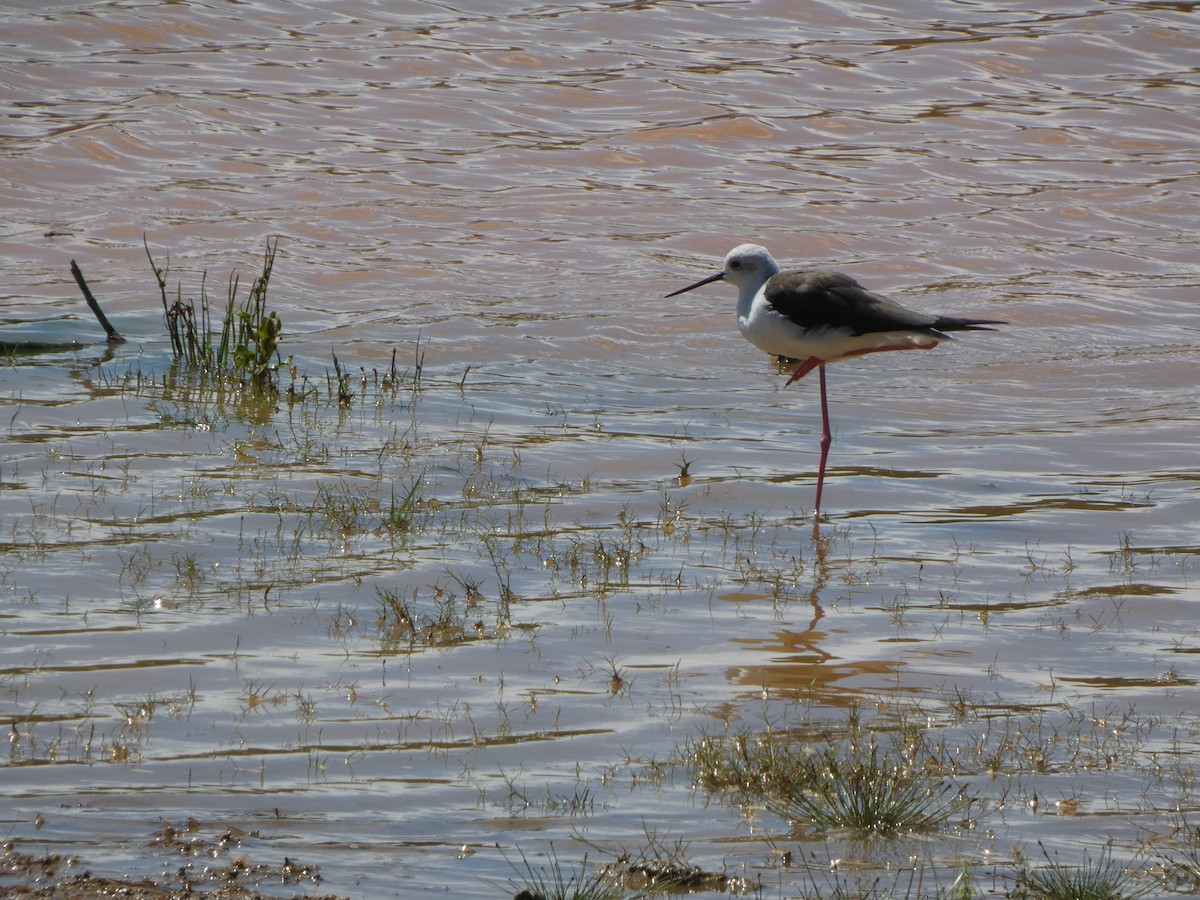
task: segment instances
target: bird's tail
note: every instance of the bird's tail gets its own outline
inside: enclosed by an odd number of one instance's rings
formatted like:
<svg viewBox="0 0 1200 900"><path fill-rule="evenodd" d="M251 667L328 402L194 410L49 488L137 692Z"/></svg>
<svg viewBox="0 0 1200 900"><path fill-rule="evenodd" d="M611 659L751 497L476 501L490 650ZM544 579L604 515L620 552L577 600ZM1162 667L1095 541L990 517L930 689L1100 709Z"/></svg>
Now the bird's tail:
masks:
<svg viewBox="0 0 1200 900"><path fill-rule="evenodd" d="M938 331L975 330L997 330L989 326L1004 325L1009 323L1002 320L970 319L950 317L939 317L931 327Z"/></svg>

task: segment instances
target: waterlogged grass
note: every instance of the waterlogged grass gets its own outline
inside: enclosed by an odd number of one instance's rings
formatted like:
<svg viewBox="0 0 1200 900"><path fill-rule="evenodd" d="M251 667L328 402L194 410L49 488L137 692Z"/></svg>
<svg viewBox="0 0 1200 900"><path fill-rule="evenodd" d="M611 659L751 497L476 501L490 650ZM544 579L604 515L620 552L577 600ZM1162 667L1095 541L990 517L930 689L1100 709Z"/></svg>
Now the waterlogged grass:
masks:
<svg viewBox="0 0 1200 900"><path fill-rule="evenodd" d="M118 840L145 848L144 821L195 796L257 822L224 852L262 855L263 872L289 871L275 841L345 827L321 852L329 889L351 893L365 863L353 856L338 881L337 854L362 846L412 873L407 891L448 885L458 895L631 897L671 890L768 897L1132 896L1195 891L1200 884L1194 652L1185 599L1200 555L1186 542L1141 541L1122 524L1104 543L1062 545L1020 537L986 543L944 530L843 521L812 539L803 513L767 505L781 488L760 475L721 468L719 445L616 426L601 404L549 407L532 397L505 418L492 408L522 391L503 381L427 365L422 341L371 366L339 359L269 368L276 390L257 390L253 374L219 378L195 360L94 366L57 425L18 407L9 424L13 452L3 471L4 693L14 840L35 846L71 813L55 812L37 829L30 808L68 810L77 790L108 811L129 803ZM653 447L660 468L614 467L627 442ZM99 801L86 788L100 775L106 786Z"/></svg>
<svg viewBox="0 0 1200 900"><path fill-rule="evenodd" d="M676 880L668 875L655 879L644 887L632 889L622 884L609 867L589 867L587 855L577 866L562 864L552 850L547 864L535 865L521 853L519 863L512 863L516 874L508 879L507 885L494 884L499 896L509 895L520 900L637 900L660 895L676 886Z"/></svg>
<svg viewBox="0 0 1200 900"><path fill-rule="evenodd" d="M730 738L701 737L686 744L681 755L693 778L710 791L735 791L744 801L755 802L797 827L807 830L845 829L862 836L928 832L944 826L969 806L963 789L939 777L936 758L914 744L888 754L873 744L841 743L811 744L799 736L752 736L744 733Z"/></svg>
<svg viewBox="0 0 1200 900"><path fill-rule="evenodd" d="M244 300L238 300L240 277L234 272L229 279L224 313L218 329L213 317L212 303L207 293L206 276L201 278L199 298L185 298L183 283L177 284L173 301L168 298L169 259L161 268L154 260L148 241L144 241L146 253L161 296L165 323L175 359L211 377L247 384L261 392L276 390L275 373L287 363L278 356L283 322L277 312L268 310L267 296L279 241L268 239L261 270L252 282Z"/></svg>
<svg viewBox="0 0 1200 900"><path fill-rule="evenodd" d="M884 755L876 745L866 748L851 746L847 748L828 747L803 765L804 781L765 799L770 810L792 822L809 822L818 829L846 828L856 832L889 835L904 831L933 831L950 819L961 800L953 786L904 761Z"/></svg>
<svg viewBox="0 0 1200 900"><path fill-rule="evenodd" d="M1090 780L1108 772L1137 773L1176 801L1152 800L1155 791L1144 788L1139 814L1169 818L1171 801L1192 806L1195 772L1191 764L1159 770L1163 751L1153 749L1173 725L1126 710L1084 714L1009 709L999 717L980 700L950 694L941 708L889 703L882 718L868 723L857 709L840 721L814 720L810 711L796 706L757 730L747 727L720 734L699 733L678 747L676 758L698 790L722 804L738 809L762 829L764 813L780 817L793 831L771 839L789 869L808 864L794 858L793 842L823 844L827 853L814 859L805 896L890 897L985 896L999 884L1012 897L1137 897L1195 889L1198 832L1175 822L1164 835L1128 842L1124 858L1115 858L1112 844L1079 851L1080 862L1064 863L1062 850L1051 856L1039 840L1040 859L1014 843L998 868L977 845L991 822L1018 811L1048 814L1065 823L1085 816L1080 793L1043 801L1030 784ZM968 850L964 859L928 855L936 836ZM872 870L898 867L902 874L885 877Z"/></svg>
<svg viewBox="0 0 1200 900"><path fill-rule="evenodd" d="M1011 895L1022 900L1120 900L1132 900L1155 893L1160 887L1152 880L1136 878L1137 874L1111 856L1111 848L1106 846L1095 856L1085 852L1082 864L1065 864L1042 848L1044 864L1028 868L1019 877Z"/></svg>
<svg viewBox="0 0 1200 900"><path fill-rule="evenodd" d="M606 900L636 900L640 898L703 894L708 893L740 896L761 894L761 885L720 872L707 871L689 862L687 841L666 842L654 832L646 830L635 852L625 847L591 846L611 861L589 867L586 853L578 868L563 865L552 845L543 864L535 865L521 852L519 864L511 863L516 875L508 879L507 887L513 896L530 900L534 898L602 898Z"/></svg>

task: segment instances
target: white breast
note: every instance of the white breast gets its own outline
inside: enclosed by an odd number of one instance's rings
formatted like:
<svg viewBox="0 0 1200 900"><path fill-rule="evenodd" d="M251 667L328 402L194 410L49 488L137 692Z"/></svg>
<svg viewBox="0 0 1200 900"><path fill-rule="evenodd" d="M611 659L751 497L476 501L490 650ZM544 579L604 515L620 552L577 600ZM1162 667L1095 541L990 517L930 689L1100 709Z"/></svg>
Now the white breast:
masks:
<svg viewBox="0 0 1200 900"><path fill-rule="evenodd" d="M778 313L763 299L760 291L753 299L746 314L739 303L738 325L743 336L757 348L769 354L799 360L814 357L828 361L881 349L930 349L938 343L938 339L925 332L895 331L855 335L844 329L832 328L804 328L795 324Z"/></svg>

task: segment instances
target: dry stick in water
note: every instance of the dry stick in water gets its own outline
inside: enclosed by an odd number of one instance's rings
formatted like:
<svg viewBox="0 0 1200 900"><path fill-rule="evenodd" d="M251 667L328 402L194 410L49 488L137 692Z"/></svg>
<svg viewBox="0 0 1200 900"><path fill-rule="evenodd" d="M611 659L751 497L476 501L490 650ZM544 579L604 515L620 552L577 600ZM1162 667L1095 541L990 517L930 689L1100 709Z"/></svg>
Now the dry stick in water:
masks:
<svg viewBox="0 0 1200 900"><path fill-rule="evenodd" d="M85 300L107 334L107 342L112 343L120 343L125 341L124 337L110 324L91 291L77 263L72 259L71 264L71 271L84 296Z"/></svg>

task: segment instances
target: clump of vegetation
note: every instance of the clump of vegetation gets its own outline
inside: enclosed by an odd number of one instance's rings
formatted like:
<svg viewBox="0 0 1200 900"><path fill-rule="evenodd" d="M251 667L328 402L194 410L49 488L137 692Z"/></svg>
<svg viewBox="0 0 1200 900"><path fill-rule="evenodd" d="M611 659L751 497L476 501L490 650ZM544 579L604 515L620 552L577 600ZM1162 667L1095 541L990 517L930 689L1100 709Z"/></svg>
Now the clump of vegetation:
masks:
<svg viewBox="0 0 1200 900"><path fill-rule="evenodd" d="M799 742L777 739L769 734L757 735L747 729L733 734L719 735L702 734L696 739L689 739L682 748L680 755L694 782L710 793L731 792L746 798L763 797L786 790L788 786L804 780L806 765L805 757L811 750Z"/></svg>
<svg viewBox="0 0 1200 900"><path fill-rule="evenodd" d="M235 273L230 276L225 312L219 331L213 328L211 302L202 276L199 301L183 298L182 284L177 285L174 300L168 300L169 262L161 268L155 261L145 240L146 252L159 287L174 358L208 375L227 377L262 392L276 392L275 373L291 360L281 360L278 349L283 324L277 312L267 312L267 294L278 245L278 240L268 239L261 271L252 283L245 299L238 302L239 276Z"/></svg>
<svg viewBox="0 0 1200 900"><path fill-rule="evenodd" d="M1171 841L1177 852L1165 853L1156 853L1159 859L1157 869L1164 882L1180 893L1200 893L1200 830L1193 826L1184 814L1175 822L1171 837Z"/></svg>
<svg viewBox="0 0 1200 900"><path fill-rule="evenodd" d="M1010 896L1017 898L1038 898L1042 900L1130 900L1146 896L1155 891L1158 886L1155 882L1137 884L1124 865L1112 857L1111 848L1106 846L1095 860L1086 854L1082 865L1068 865L1051 858L1043 846L1042 851L1048 865L1022 871Z"/></svg>
<svg viewBox="0 0 1200 900"><path fill-rule="evenodd" d="M959 804L959 795L951 783L941 781L907 765L904 761L887 757L873 743L869 748L828 746L818 754L807 758L801 770L802 779L788 784L784 790L764 798L768 809L791 821L809 820L820 829L845 828L864 833L891 834L907 831L931 831L948 821Z"/></svg>
<svg viewBox="0 0 1200 900"><path fill-rule="evenodd" d="M932 775L912 759L899 754L886 754L875 744L829 742L816 748L789 735L754 735L743 733L725 738L707 736L684 746L683 759L694 780L709 790L733 790L746 798L760 802L770 811L792 822L807 822L821 830L841 828L864 834L892 835L902 832L931 831L947 822L965 803L960 790Z"/></svg>
<svg viewBox="0 0 1200 900"><path fill-rule="evenodd" d="M672 893L689 893L716 892L740 895L750 893L759 893L759 884L747 878L731 876L724 872L706 870L687 859L688 843L681 838L668 843L643 824L646 843L635 852L623 846L615 850L584 840L587 844L603 852L615 854L614 860L599 869L615 882L632 891L661 890Z"/></svg>
<svg viewBox="0 0 1200 900"><path fill-rule="evenodd" d="M278 885L302 887L302 893L291 895L309 900L345 900L337 895L311 893L313 886L323 881L318 866L283 857L282 863L254 863L243 845L259 836L229 825L211 840L197 833L203 826L196 818L189 818L187 824L177 827L168 821L151 839L148 846L164 849L187 860L172 876L165 876L158 881L131 877L112 878L90 872L77 858L64 858L61 854L47 852L27 853L8 840L0 849L0 870L9 881L20 879L24 885L6 884L0 889L4 896L94 898L122 896L142 900L172 900L183 897L221 898L225 900L269 900L281 896ZM255 886L266 882L274 889L261 893ZM217 861L229 853L228 863ZM193 858L203 862L202 866L193 865Z"/></svg>
<svg viewBox="0 0 1200 900"><path fill-rule="evenodd" d="M668 875L636 888L627 887L612 879L606 867L589 869L586 855L577 870L573 867L564 869L551 847L549 862L544 866L534 867L522 852L520 865L512 864L517 874L507 880L514 900L640 900L676 886L676 882Z"/></svg>
<svg viewBox="0 0 1200 900"><path fill-rule="evenodd" d="M483 599L476 586L468 585L465 595L461 598L454 592L435 587L432 608L421 608L415 590L408 594L377 586L379 612L374 622L384 652L408 652L417 647L449 647L485 638L502 630L507 613L503 606L498 610L496 623L492 624L485 620L480 609Z"/></svg>

